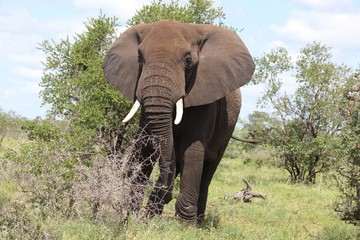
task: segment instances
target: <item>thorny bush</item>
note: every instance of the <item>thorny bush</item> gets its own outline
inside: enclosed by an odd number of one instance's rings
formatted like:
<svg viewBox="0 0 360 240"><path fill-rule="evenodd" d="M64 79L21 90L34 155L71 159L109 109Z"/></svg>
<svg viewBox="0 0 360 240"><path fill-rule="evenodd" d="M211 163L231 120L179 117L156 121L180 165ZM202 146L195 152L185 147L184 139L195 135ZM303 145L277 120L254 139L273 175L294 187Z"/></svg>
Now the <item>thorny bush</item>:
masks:
<svg viewBox="0 0 360 240"><path fill-rule="evenodd" d="M55 216L67 219L76 218L89 219L96 223L112 223L124 226L130 216L142 218L142 211L133 212L134 204L142 206L143 194L148 185L141 174L141 168L145 167L144 163L154 165L161 153L157 143L159 139L141 132L135 140L128 140L123 151L114 151L110 153L101 148L101 143L91 151L81 152L74 152L61 137L47 142L32 142L24 146L18 151L11 150L6 155L4 161L0 161L7 170L7 177L15 181L19 188L18 197L6 203L0 210L2 217L0 223L0 238L15 238L26 235L30 238L45 238L50 235L49 230L44 228L46 220ZM151 157L151 161L140 160L141 152L140 145L152 145L155 149L155 153ZM19 215L19 209L27 209Z"/></svg>

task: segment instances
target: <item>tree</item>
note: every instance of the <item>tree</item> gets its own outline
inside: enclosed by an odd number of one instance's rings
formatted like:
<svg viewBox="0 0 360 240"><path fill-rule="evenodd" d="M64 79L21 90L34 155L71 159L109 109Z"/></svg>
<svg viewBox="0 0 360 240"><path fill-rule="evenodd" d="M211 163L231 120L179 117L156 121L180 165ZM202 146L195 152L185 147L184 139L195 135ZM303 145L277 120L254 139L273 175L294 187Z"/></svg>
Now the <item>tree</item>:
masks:
<svg viewBox="0 0 360 240"><path fill-rule="evenodd" d="M41 83L40 84L43 88L41 95L44 103L51 105L50 113L69 121L69 126L68 131L78 138L79 142L84 142L83 146L86 146L94 141L94 137L100 134L102 138L106 139L109 144L108 149L112 151L119 148L124 134L124 126L120 124L129 109L131 104L124 99L117 90L109 86L105 81L102 69L102 62L105 55L115 38L116 29L119 25L115 17L111 18L107 17L101 13L98 18L90 18L85 23L86 31L80 34L76 34L71 42L69 38L61 40L59 43L54 42L44 41L40 44L40 50L47 54L47 58L44 64L45 68Z"/></svg>
<svg viewBox="0 0 360 240"><path fill-rule="evenodd" d="M341 177L336 178L341 194L341 201L339 201L335 209L336 211L340 212L341 218L346 221L352 222L353 224L360 225L360 74L359 72L355 74L354 73L355 85L350 84L344 93L341 108L341 116L343 117L344 125L341 136L341 153L340 157L344 159L345 164L337 170Z"/></svg>
<svg viewBox="0 0 360 240"><path fill-rule="evenodd" d="M289 173L292 181L304 181L315 184L316 175L333 164L335 160L336 150L339 145L339 134L343 125L339 109L346 86L352 81L352 70L344 65L337 65L331 61L331 49L319 43L314 42L302 49L294 64L286 49L282 47L276 49L256 60L257 70L253 78L255 84L260 83L265 84L265 90L259 102L264 107L270 105L273 110L270 130L268 136L268 143L278 148L280 155L284 161L284 166ZM292 72L298 87L292 95L282 89L284 75Z"/></svg>
<svg viewBox="0 0 360 240"><path fill-rule="evenodd" d="M134 16L129 20L128 19L127 25L131 26L142 23L149 23L161 20L173 20L182 22L187 23L210 24L215 24L218 19L218 25L223 25L222 20L225 19L225 14L223 11L222 7L214 8L212 6L214 2L213 0L189 0L189 3L185 5L180 5L178 0L173 0L168 4L163 3L162 0L153 0L150 5L145 5L142 9L138 10Z"/></svg>
<svg viewBox="0 0 360 240"><path fill-rule="evenodd" d="M247 132L247 136L248 134L251 138L261 142L261 139L263 139L268 136L268 134L271 130L271 126L274 124L270 122L273 120L267 112L255 111L253 113L249 114L248 118L248 122L243 123L243 127Z"/></svg>

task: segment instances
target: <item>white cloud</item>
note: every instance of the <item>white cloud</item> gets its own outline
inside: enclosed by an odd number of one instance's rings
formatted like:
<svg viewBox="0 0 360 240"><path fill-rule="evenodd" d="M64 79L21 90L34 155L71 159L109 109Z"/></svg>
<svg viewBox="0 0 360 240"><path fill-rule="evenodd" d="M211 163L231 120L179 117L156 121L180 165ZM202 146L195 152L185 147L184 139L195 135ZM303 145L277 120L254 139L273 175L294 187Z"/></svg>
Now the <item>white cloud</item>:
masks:
<svg viewBox="0 0 360 240"><path fill-rule="evenodd" d="M5 89L3 90L1 96L2 94L1 98L6 99L11 99L15 97L17 96L15 95L17 95L15 90L13 89Z"/></svg>
<svg viewBox="0 0 360 240"><path fill-rule="evenodd" d="M0 10L1 15L0 16L0 28L1 32L10 32L25 33L29 33L31 30L30 26L38 25L39 20L38 22L35 18L31 17L27 10L24 9L20 7L10 7L2 6L2 10Z"/></svg>
<svg viewBox="0 0 360 240"><path fill-rule="evenodd" d="M140 10L144 5L148 5L152 2L149 0L105 0L101 1L97 0L73 0L75 6L80 9L84 9L98 12L100 8L105 13L110 16L114 15L115 16L119 17L120 21L123 23L130 19L135 14L136 10ZM215 0L213 6L216 7L222 6L221 0ZM183 5L188 4L188 0L180 0L178 4ZM172 0L163 0L163 3L170 3Z"/></svg>
<svg viewBox="0 0 360 240"><path fill-rule="evenodd" d="M306 43L309 43L315 41L320 41L332 47L346 49L360 49L359 38L360 40L360 28L356 27L360 20L360 12L354 13L334 13L312 10L314 11L296 11L290 19L282 26L272 26L272 29L279 34L282 39Z"/></svg>
<svg viewBox="0 0 360 240"><path fill-rule="evenodd" d="M14 62L25 64L33 66L38 66L42 65L41 62L42 61L44 60L44 56L42 54L38 53L22 53L24 54L16 53L10 53L8 56L8 60Z"/></svg>
<svg viewBox="0 0 360 240"><path fill-rule="evenodd" d="M28 82L26 83L22 86L20 90L25 93L28 93L36 95L40 93L41 88L37 82Z"/></svg>
<svg viewBox="0 0 360 240"><path fill-rule="evenodd" d="M36 48L41 40L40 36L36 34L26 34L14 32L0 32L0 55L8 58L10 54L25 54L31 52L32 52L37 49Z"/></svg>
<svg viewBox="0 0 360 240"><path fill-rule="evenodd" d="M352 0L294 0L297 2L308 6L312 8L320 8L324 9L325 8L330 9L334 9L338 10L341 8L347 8L352 6Z"/></svg>
<svg viewBox="0 0 360 240"><path fill-rule="evenodd" d="M16 75L25 78L37 79L37 80L41 79L42 74L42 70L40 69L32 68L25 66L14 66L12 70L14 75Z"/></svg>
<svg viewBox="0 0 360 240"><path fill-rule="evenodd" d="M82 21L78 20L64 19L56 19L49 21L41 21L31 16L28 11L18 6L13 6L11 7L4 7L5 9L0 10L0 55L6 57L11 61L19 61L21 55L29 58L32 55L37 55L33 57L38 59L39 54L35 53L41 51L36 49L43 40L49 40L51 39L58 40L74 33L76 29L83 25Z"/></svg>
<svg viewBox="0 0 360 240"><path fill-rule="evenodd" d="M145 4L149 4L149 1L145 0L108 0L104 1L94 0L74 0L74 5L79 8L82 9L93 9L97 11L101 9L106 13L110 15L114 15L120 18L120 20L125 21L132 17L137 9Z"/></svg>

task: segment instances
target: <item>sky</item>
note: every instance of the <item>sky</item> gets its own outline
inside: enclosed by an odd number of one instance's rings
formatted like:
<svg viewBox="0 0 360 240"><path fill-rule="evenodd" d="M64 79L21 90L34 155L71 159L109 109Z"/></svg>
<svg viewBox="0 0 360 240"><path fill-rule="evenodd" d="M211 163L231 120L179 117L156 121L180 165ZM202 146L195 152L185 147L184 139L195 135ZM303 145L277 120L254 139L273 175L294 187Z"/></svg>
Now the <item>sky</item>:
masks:
<svg viewBox="0 0 360 240"><path fill-rule="evenodd" d="M57 42L67 37L71 38L77 33L83 32L86 19L99 16L100 10L107 16L117 16L121 25L120 32L124 31L126 22L130 18L145 4L150 4L152 0L16 0L0 0L0 106L3 111L14 111L18 114L33 120L36 116L45 117L50 106L43 106L39 93L41 89L39 85L43 71L43 66L46 56L38 49L39 43L45 40L53 40ZM245 43L253 57L260 57L265 53L278 46L285 46L292 56L296 57L301 48L314 41L318 41L332 48L333 60L339 64L343 63L356 69L360 67L360 0L248 0L214 0L214 6L222 7L226 15L225 24L242 30L239 35ZM255 110L263 110L256 107L256 101L261 93L261 87L255 86L246 86L242 88L243 102L241 118L245 118L249 114ZM289 89L294 88L294 81L290 78L284 85ZM188 3L186 0L179 0L180 4ZM167 4L171 0L162 0Z"/></svg>

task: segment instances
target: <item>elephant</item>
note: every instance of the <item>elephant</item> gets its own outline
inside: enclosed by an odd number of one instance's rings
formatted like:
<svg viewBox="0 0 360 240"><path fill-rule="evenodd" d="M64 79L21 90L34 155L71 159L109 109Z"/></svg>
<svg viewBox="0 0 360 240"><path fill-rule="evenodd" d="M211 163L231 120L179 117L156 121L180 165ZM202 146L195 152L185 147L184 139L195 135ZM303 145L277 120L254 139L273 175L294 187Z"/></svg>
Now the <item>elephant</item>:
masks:
<svg viewBox="0 0 360 240"><path fill-rule="evenodd" d="M106 81L119 90L126 99L134 101L134 105L123 121L128 122L141 106L140 121L139 125L148 135L160 137L158 143L161 150L161 155L158 161L160 171L159 176L148 199L145 211L150 216L161 214L165 205L173 199L172 192L175 178L180 174L180 188L175 205L175 216L183 221L196 222L204 218L210 182L223 155L236 124L241 105L240 87L249 82L255 70L255 64L247 48L237 34L223 27L207 24L191 24L165 20L152 23L141 24L130 27L119 36L106 54L103 63L103 68ZM146 183L155 164L143 164L142 172L146 177L138 181ZM142 146L143 159L152 155L155 146Z"/></svg>

